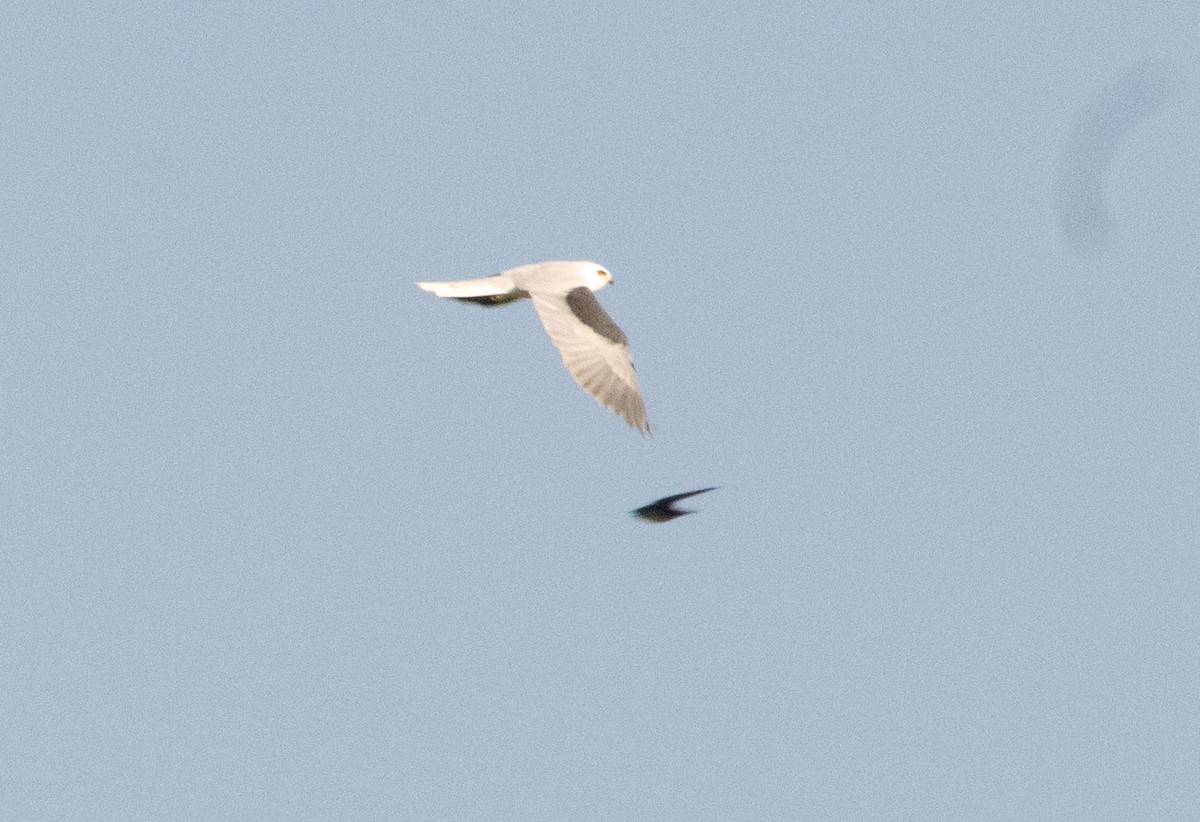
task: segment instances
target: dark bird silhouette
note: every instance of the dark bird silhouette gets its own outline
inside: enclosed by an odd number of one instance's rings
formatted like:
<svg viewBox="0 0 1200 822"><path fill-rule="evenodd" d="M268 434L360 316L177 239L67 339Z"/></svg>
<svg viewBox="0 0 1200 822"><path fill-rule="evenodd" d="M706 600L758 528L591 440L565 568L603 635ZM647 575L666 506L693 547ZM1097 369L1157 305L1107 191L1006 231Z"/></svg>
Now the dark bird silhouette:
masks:
<svg viewBox="0 0 1200 822"><path fill-rule="evenodd" d="M687 514L696 512L692 510L675 508L674 503L693 496L715 490L716 487L710 487L664 497L644 506L631 511L631 515L647 521L658 523L666 522Z"/></svg>

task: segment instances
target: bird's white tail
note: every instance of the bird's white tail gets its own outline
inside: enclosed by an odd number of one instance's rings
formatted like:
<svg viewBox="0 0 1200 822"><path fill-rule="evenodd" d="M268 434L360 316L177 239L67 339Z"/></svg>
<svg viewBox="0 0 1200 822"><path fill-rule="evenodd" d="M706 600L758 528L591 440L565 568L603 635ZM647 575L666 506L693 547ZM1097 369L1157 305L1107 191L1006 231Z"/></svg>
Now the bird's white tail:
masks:
<svg viewBox="0 0 1200 822"><path fill-rule="evenodd" d="M486 297L503 295L511 293L517 290L511 279L503 275L497 275L487 278L468 280L441 282L417 282L419 287L440 297L467 299L478 297Z"/></svg>

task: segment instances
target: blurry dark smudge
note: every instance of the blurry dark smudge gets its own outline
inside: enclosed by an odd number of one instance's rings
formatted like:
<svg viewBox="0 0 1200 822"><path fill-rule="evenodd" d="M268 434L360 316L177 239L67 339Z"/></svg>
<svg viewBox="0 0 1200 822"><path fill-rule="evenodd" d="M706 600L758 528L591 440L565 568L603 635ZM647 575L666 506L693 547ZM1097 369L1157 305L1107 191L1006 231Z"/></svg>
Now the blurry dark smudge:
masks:
<svg viewBox="0 0 1200 822"><path fill-rule="evenodd" d="M1106 204L1106 190L1111 163L1124 140L1144 120L1160 109L1180 88L1180 72L1173 63L1148 59L1134 65L1119 79L1106 87L1080 113L1067 135L1061 156L1055 194L1059 225L1065 239L1078 253L1097 254L1106 246L1112 234L1113 222Z"/></svg>

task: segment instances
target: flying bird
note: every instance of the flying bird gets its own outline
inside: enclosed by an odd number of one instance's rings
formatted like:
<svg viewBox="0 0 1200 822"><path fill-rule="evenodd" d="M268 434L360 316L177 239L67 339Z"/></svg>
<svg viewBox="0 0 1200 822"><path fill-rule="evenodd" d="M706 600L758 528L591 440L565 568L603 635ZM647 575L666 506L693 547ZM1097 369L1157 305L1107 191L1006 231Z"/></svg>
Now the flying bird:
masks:
<svg viewBox="0 0 1200 822"><path fill-rule="evenodd" d="M1119 150L1138 127L1165 106L1182 87L1181 70L1172 63L1151 59L1133 65L1124 75L1108 85L1079 112L1066 138L1060 157L1055 196L1060 228L1064 237L1077 252L1095 254L1103 250L1113 235L1114 221L1106 201L1109 178Z"/></svg>
<svg viewBox="0 0 1200 822"><path fill-rule="evenodd" d="M586 261L551 261L513 267L488 278L443 282L418 282L419 287L438 296L490 306L497 306L527 298L531 299L537 315L575 381L599 402L624 418L630 426L647 435L650 428L626 336L600 305L593 292L612 282L612 275L600 265Z"/></svg>
<svg viewBox="0 0 1200 822"><path fill-rule="evenodd" d="M682 509L674 507L675 502L716 489L716 487L709 487L693 491L667 496L642 507L638 508L631 512L632 515L651 522L659 523L668 521L687 514L696 513L694 510Z"/></svg>

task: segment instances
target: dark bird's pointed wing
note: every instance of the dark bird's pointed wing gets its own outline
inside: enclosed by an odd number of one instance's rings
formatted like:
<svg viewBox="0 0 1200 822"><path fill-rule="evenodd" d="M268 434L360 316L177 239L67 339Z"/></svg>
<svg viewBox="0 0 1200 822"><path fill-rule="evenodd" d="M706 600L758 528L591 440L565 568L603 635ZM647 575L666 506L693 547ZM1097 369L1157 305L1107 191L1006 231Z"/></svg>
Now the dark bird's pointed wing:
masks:
<svg viewBox="0 0 1200 822"><path fill-rule="evenodd" d="M665 505L669 506L676 502L699 494L708 492L717 488L716 486L668 496L655 501L654 505Z"/></svg>

